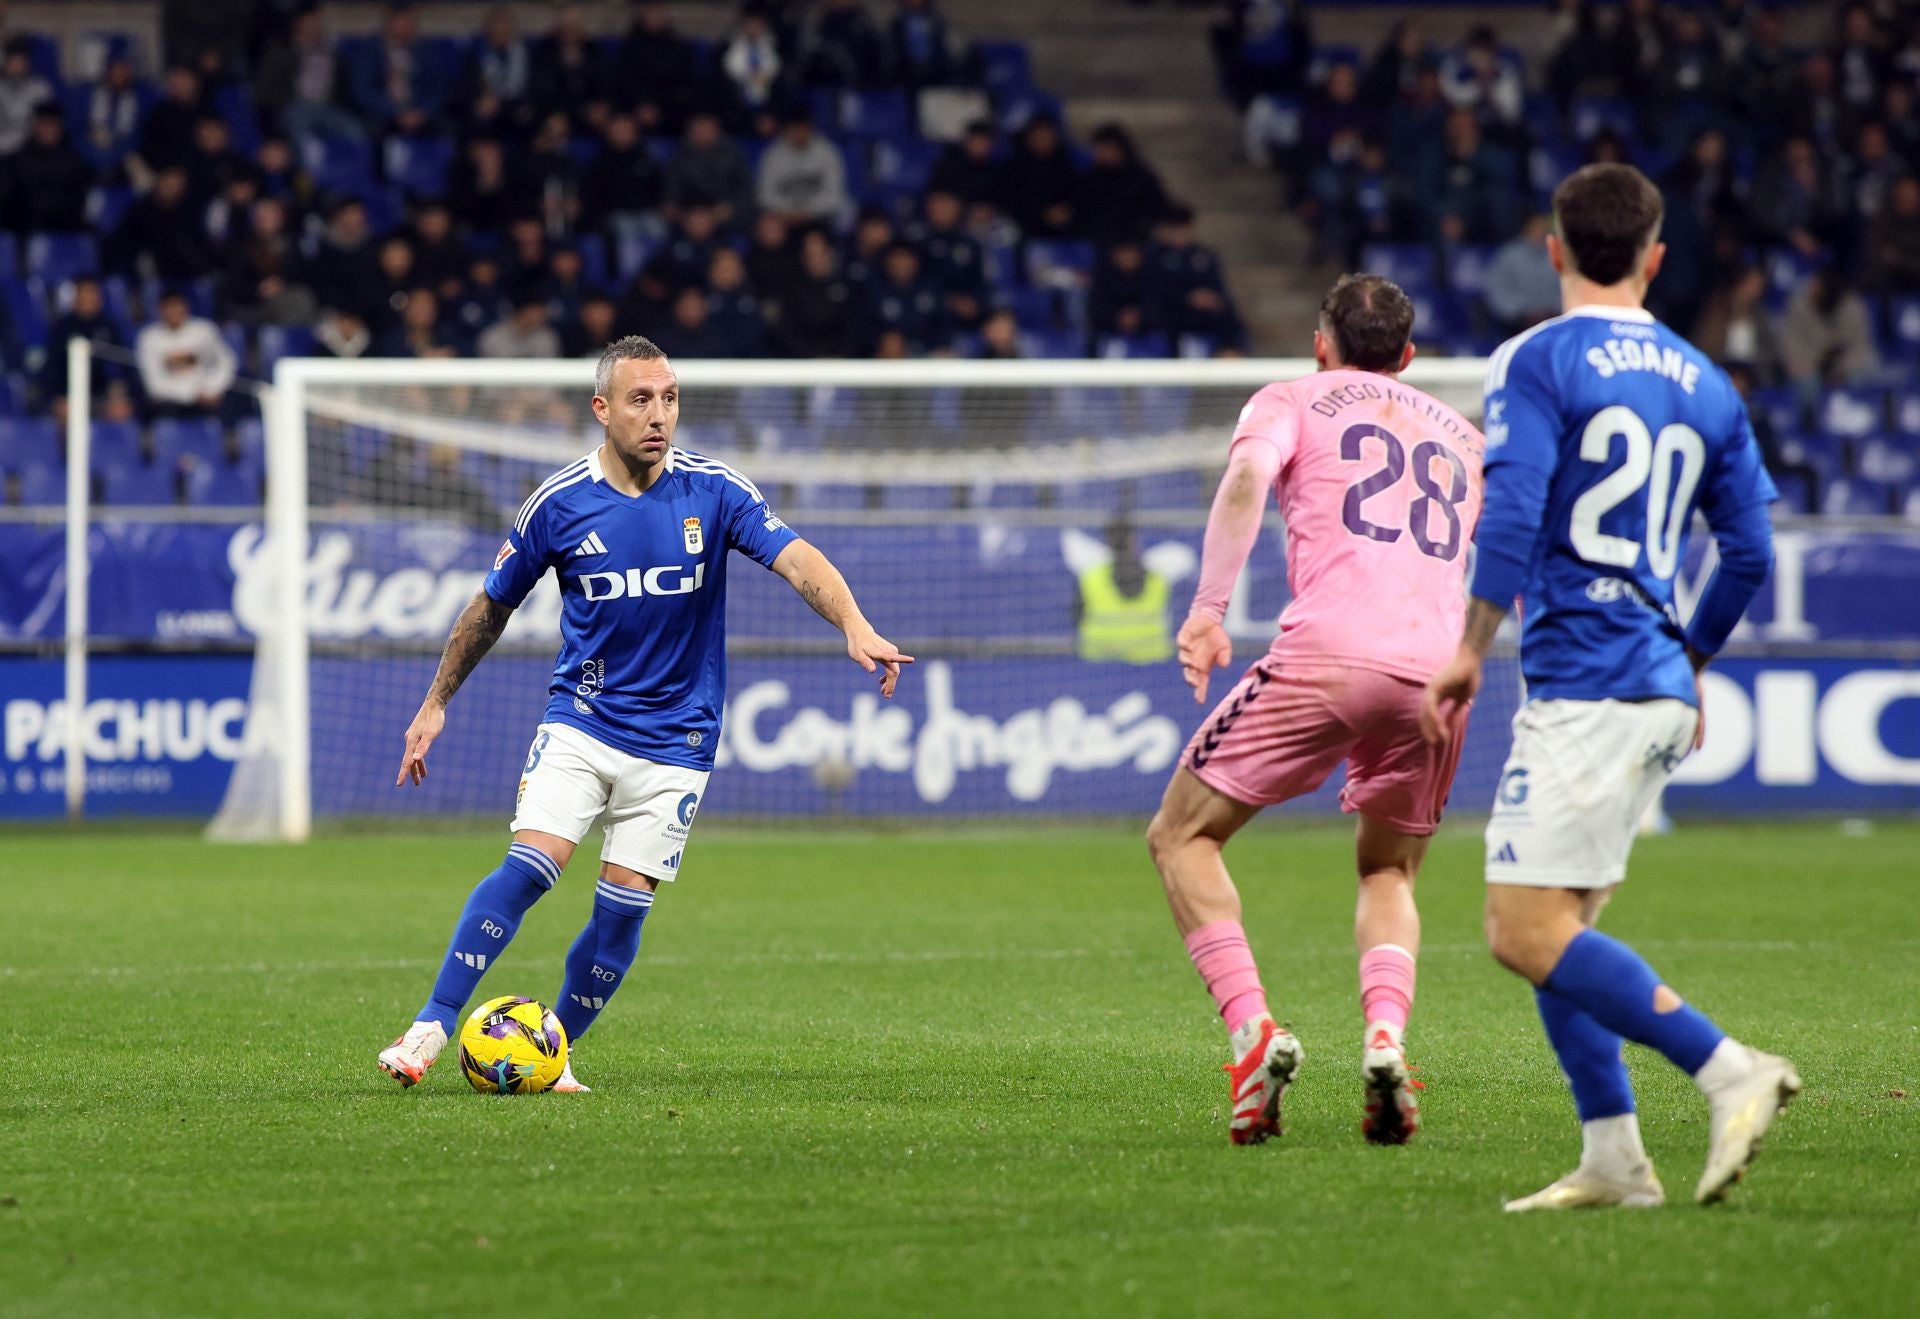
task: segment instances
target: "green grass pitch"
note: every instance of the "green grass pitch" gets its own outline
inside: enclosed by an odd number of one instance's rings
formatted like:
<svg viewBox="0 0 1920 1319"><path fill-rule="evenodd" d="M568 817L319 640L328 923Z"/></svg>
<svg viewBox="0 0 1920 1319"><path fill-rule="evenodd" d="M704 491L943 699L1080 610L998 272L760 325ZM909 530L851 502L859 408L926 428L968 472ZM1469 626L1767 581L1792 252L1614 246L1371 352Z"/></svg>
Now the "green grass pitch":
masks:
<svg viewBox="0 0 1920 1319"><path fill-rule="evenodd" d="M1689 1203L1706 1142L1705 1106L1659 1059L1633 1051L1648 1142L1676 1203L1658 1212L1506 1218L1499 1206L1572 1166L1575 1119L1524 989L1481 951L1477 833L1447 828L1422 880L1426 946L1409 1045L1427 1083L1424 1130L1411 1148L1374 1150L1360 1141L1349 835L1334 827L1266 821L1229 850L1272 1001L1309 1050L1282 1140L1243 1151L1225 1141L1224 1036L1172 930L1135 829L985 833L729 832L705 819L684 874L652 910L638 967L577 1057L590 1097L482 1098L448 1061L404 1093L373 1062L421 1000L464 892L501 854L500 834L334 836L301 848L217 848L165 831L0 835L7 938L0 959L6 1085L0 1091L0 1312L10 1316L547 1314L556 1315L1403 1314L1407 1315L1911 1315L1920 1282L1919 826L1885 823L1863 838L1825 824L1698 827L1642 843L1606 926L1637 943L1671 982L1743 1038L1793 1055L1808 1085L1732 1204L1707 1212ZM482 987L550 999L592 888L583 856Z"/></svg>

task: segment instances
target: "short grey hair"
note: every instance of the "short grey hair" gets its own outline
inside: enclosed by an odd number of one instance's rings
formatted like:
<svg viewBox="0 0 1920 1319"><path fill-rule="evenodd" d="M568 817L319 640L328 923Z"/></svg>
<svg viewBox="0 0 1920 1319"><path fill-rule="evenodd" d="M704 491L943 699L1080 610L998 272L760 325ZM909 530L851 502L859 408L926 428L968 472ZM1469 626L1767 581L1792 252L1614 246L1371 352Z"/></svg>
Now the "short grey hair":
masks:
<svg viewBox="0 0 1920 1319"><path fill-rule="evenodd" d="M597 396L606 397L610 388L612 374L616 363L627 360L665 360L666 354L654 342L641 335L627 335L606 345L599 359L596 370L595 387Z"/></svg>

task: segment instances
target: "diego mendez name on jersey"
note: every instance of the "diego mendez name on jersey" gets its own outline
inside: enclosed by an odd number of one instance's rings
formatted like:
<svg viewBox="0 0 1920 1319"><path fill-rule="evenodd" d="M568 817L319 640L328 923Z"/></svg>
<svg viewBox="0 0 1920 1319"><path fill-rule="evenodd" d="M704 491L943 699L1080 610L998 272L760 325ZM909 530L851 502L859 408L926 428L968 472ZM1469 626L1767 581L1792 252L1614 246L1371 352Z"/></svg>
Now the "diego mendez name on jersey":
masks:
<svg viewBox="0 0 1920 1319"><path fill-rule="evenodd" d="M523 504L484 584L490 598L516 608L550 566L562 590L561 644L544 721L569 725L618 750L652 761L703 770L713 768L726 683L724 634L727 552L734 549L766 567L797 537L773 511L753 483L721 462L676 447L668 449L664 470L646 493L630 498L606 481L598 449L549 477Z"/></svg>
<svg viewBox="0 0 1920 1319"><path fill-rule="evenodd" d="M1731 618L1695 616L1692 627L1683 626L1674 607L1674 581L1696 507L1721 541L1723 557L1767 553L1766 506L1779 497L1764 467L1743 402L1725 375L1691 344L1638 308L1578 307L1507 342L1492 356L1486 383L1486 499L1472 594L1503 606L1523 597L1522 666L1531 698L1583 700L1677 698L1693 704L1697 692L1686 646L1714 654L1746 601L1739 598Z"/></svg>

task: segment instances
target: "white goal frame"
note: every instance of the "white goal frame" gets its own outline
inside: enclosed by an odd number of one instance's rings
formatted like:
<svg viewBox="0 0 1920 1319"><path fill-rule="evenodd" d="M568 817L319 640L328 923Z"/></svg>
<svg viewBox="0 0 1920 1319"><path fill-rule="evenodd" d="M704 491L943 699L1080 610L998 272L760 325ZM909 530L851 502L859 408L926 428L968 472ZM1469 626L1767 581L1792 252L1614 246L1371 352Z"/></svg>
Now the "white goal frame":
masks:
<svg viewBox="0 0 1920 1319"><path fill-rule="evenodd" d="M277 362L267 406L265 552L276 608L268 630L256 637L256 661L271 664L272 708L252 711L253 719L268 719L279 765L276 837L290 842L308 839L312 828L309 641L304 600L309 536L306 421L310 388L329 385L555 386L593 391L595 360L335 359L288 357ZM930 359L896 362L821 360L686 360L673 363L683 387L697 392L701 386L796 388L1041 388L1242 387L1251 392L1273 382L1297 379L1318 369L1311 358L1273 359L1040 360L988 362ZM1417 359L1401 377L1409 386L1480 389L1487 361L1476 359Z"/></svg>

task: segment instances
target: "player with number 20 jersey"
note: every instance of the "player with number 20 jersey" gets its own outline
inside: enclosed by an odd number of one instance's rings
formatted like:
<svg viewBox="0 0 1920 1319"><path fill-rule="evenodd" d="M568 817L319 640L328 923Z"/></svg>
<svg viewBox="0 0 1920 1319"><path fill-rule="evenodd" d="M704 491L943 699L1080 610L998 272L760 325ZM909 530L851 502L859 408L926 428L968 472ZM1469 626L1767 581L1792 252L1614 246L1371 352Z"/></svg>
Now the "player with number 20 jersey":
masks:
<svg viewBox="0 0 1920 1319"><path fill-rule="evenodd" d="M1411 1005L1419 926L1411 888L1453 779L1466 712L1438 747L1422 739L1418 713L1424 684L1452 653L1461 626L1467 553L1481 505L1482 435L1454 409L1396 379L1411 360L1413 308L1403 291L1382 278L1349 276L1330 291L1314 341L1319 373L1259 391L1242 413L1206 534L1200 585L1179 641L1185 676L1204 702L1210 670L1231 660L1231 645L1221 625L1231 591L1259 532L1268 494L1275 490L1286 522L1290 600L1269 654L1253 665L1196 732L1149 831L1149 843L1191 958L1218 1004L1233 1047L1231 1139L1250 1145L1278 1132L1280 1101L1302 1058L1300 1045L1271 1018L1242 926L1239 899L1221 861L1221 845L1263 807L1313 792L1344 762L1343 809L1358 813L1359 949L1365 1031L1362 1064L1368 1138L1398 1144L1413 1133L1418 1115L1401 1041Z"/></svg>

